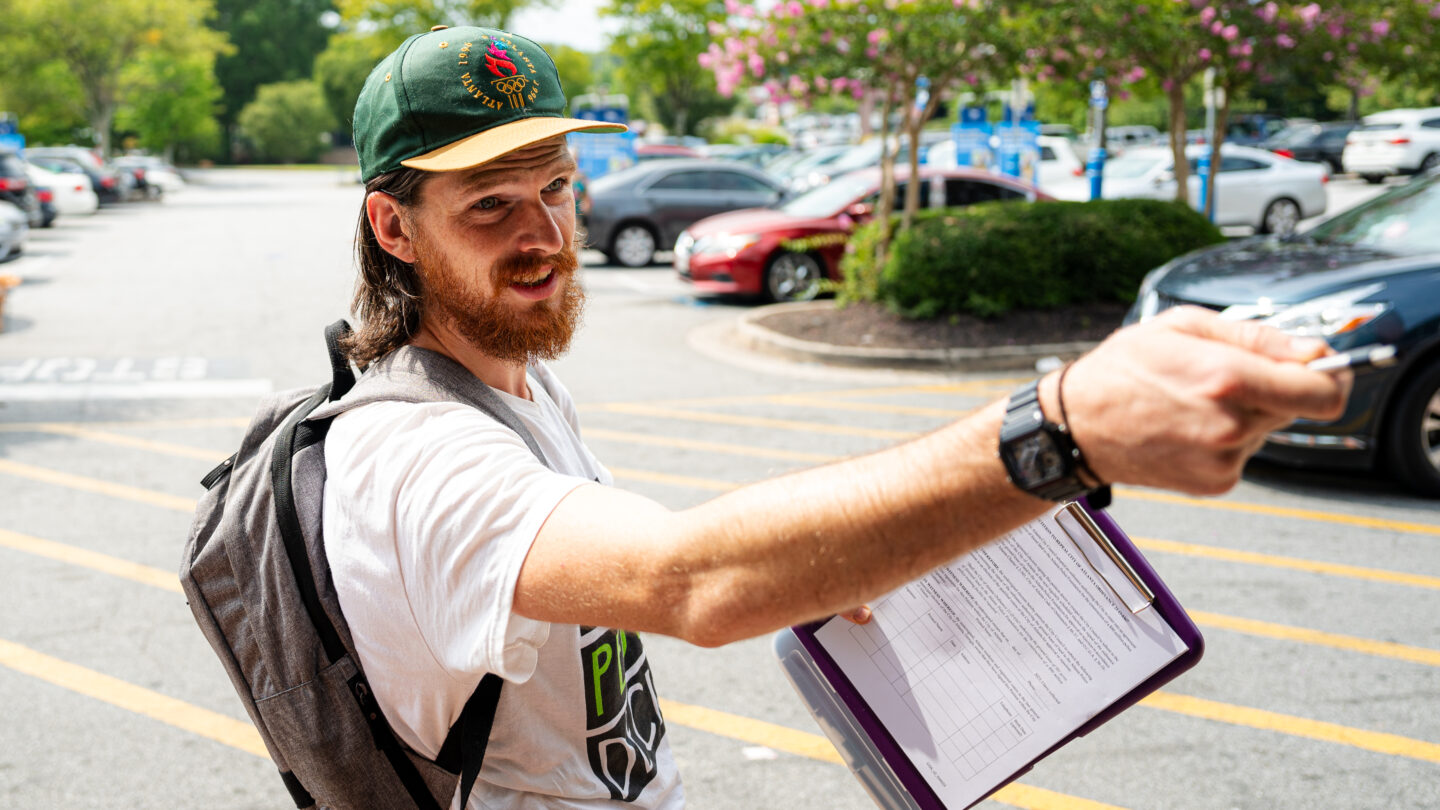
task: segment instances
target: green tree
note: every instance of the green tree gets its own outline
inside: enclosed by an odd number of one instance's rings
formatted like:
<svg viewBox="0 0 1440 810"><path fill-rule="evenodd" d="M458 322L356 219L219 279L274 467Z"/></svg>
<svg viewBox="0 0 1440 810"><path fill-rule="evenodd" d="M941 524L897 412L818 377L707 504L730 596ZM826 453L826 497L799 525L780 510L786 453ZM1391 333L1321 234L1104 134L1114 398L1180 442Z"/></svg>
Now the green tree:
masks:
<svg viewBox="0 0 1440 810"><path fill-rule="evenodd" d="M519 10L536 6L554 7L558 0L339 0L338 9L343 20L357 30L398 33L402 39L416 33L421 33L436 25L456 26L473 25L505 29Z"/></svg>
<svg viewBox="0 0 1440 810"><path fill-rule="evenodd" d="M238 120L240 132L254 145L258 159L288 163L314 161L325 147L324 138L335 125L320 85L310 79L264 85L257 89L256 98L241 111Z"/></svg>
<svg viewBox="0 0 1440 810"><path fill-rule="evenodd" d="M28 76L24 78L5 74L6 61L0 61L0 108L18 115L19 130L34 144L93 143L93 137L85 113L84 94L70 67L59 59L41 63L26 71ZM6 46L0 42L0 50Z"/></svg>
<svg viewBox="0 0 1440 810"><path fill-rule="evenodd" d="M240 111L256 96L257 88L265 84L309 78L316 55L325 48L331 30L324 25L324 14L334 8L332 0L214 0L217 12L213 27L227 35L236 49L216 62L216 75L223 92L221 123L228 135L232 133ZM228 157L230 146L228 136L225 148Z"/></svg>
<svg viewBox="0 0 1440 810"><path fill-rule="evenodd" d="M178 56L151 52L125 68L124 81L128 102L117 111L116 129L134 131L142 147L163 153L170 162L175 161L177 149L187 146L196 149L215 144L220 130L216 118L221 92L213 72L214 53L200 53Z"/></svg>
<svg viewBox="0 0 1440 810"><path fill-rule="evenodd" d="M602 15L623 19L622 29L612 38L608 53L618 61L614 76L618 89L630 96L632 107L648 108L673 133L696 134L701 121L711 116L726 114L735 107L733 101L718 92L715 75L702 67L698 60L711 41L707 26L725 16L725 5L714 0L612 0L601 11Z"/></svg>
<svg viewBox="0 0 1440 810"><path fill-rule="evenodd" d="M568 99L587 92L595 83L594 59L591 54L565 45L546 45L542 42L542 46L555 62L562 86Z"/></svg>
<svg viewBox="0 0 1440 810"><path fill-rule="evenodd" d="M313 77L320 86L329 110L341 128L347 131L351 129L354 108L363 84L373 67L403 41L394 34L379 32L364 34L343 31L332 36L328 47L315 58Z"/></svg>
<svg viewBox="0 0 1440 810"><path fill-rule="evenodd" d="M102 4L84 0L28 0L10 9L4 38L6 71L26 82L40 69L53 70L57 60L79 91L79 104L101 151L109 153L112 121L124 98L126 68L138 60L157 53L179 58L197 54L220 54L228 49L224 35L205 27L214 10L210 0L108 0Z"/></svg>

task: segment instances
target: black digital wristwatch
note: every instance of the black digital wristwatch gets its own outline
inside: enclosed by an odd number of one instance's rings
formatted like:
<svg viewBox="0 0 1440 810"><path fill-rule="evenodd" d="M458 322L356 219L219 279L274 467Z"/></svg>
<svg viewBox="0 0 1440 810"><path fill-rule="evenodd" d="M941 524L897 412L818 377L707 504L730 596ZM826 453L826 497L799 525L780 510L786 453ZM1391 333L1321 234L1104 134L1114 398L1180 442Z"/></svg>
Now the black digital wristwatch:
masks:
<svg viewBox="0 0 1440 810"><path fill-rule="evenodd" d="M1088 471L1081 453L1066 425L1052 422L1046 419L1039 400L1037 379L1015 390L1009 399L1000 432L999 455L1013 484L1029 494L1052 501L1068 501L1105 490L1108 497L1108 488L1099 483L1089 484L1082 479L1081 471Z"/></svg>

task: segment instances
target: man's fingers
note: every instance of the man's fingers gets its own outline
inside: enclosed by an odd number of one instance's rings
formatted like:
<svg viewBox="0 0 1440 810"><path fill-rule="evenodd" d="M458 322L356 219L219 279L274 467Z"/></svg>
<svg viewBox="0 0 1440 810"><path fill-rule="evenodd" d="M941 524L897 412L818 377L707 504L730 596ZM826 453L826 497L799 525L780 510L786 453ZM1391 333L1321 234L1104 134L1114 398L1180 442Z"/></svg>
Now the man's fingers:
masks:
<svg viewBox="0 0 1440 810"><path fill-rule="evenodd" d="M1299 362L1272 362L1259 358L1247 358L1249 362L1240 362L1233 367L1234 389L1230 399L1240 406L1271 414L1322 420L1338 418L1342 413L1350 387L1351 375L1347 373L1334 374L1312 371Z"/></svg>
<svg viewBox="0 0 1440 810"><path fill-rule="evenodd" d="M1165 313L1172 327L1195 336L1226 343L1277 360L1303 363L1333 353L1325 341L1314 338L1297 338L1255 321L1230 321L1219 318L1209 311L1196 307L1178 307Z"/></svg>

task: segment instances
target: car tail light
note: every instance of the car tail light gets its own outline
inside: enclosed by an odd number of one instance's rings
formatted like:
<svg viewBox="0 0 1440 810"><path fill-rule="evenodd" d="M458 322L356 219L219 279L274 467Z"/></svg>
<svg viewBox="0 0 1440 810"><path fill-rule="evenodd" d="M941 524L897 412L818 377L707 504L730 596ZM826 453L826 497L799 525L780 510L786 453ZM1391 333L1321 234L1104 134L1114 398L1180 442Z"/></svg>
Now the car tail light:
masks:
<svg viewBox="0 0 1440 810"><path fill-rule="evenodd" d="M117 181L115 177L111 176L101 178L101 185L105 188L113 188L116 184Z"/></svg>
<svg viewBox="0 0 1440 810"><path fill-rule="evenodd" d="M77 183L74 188L75 192L80 192L82 193L87 190L86 185Z"/></svg>
<svg viewBox="0 0 1440 810"><path fill-rule="evenodd" d="M1292 150L1284 149L1277 149L1273 150L1275 154L1287 158L1294 159L1294 153Z"/></svg>
<svg viewBox="0 0 1440 810"><path fill-rule="evenodd" d="M136 168L133 173L135 177L138 181L144 181L146 175L144 169L140 168Z"/></svg>
<svg viewBox="0 0 1440 810"><path fill-rule="evenodd" d="M53 203L54 199L53 191L49 189L39 189L37 192L37 199L42 203Z"/></svg>
<svg viewBox="0 0 1440 810"><path fill-rule="evenodd" d="M1398 138L1392 138L1387 142L1391 145L1407 145L1412 141L1407 137L1396 137Z"/></svg>
<svg viewBox="0 0 1440 810"><path fill-rule="evenodd" d="M1077 177L1085 176L1086 171L1085 167L1081 166L1073 169L1072 174Z"/></svg>
<svg viewBox="0 0 1440 810"><path fill-rule="evenodd" d="M0 177L0 191L23 191L27 186L27 181L19 178L10 178Z"/></svg>

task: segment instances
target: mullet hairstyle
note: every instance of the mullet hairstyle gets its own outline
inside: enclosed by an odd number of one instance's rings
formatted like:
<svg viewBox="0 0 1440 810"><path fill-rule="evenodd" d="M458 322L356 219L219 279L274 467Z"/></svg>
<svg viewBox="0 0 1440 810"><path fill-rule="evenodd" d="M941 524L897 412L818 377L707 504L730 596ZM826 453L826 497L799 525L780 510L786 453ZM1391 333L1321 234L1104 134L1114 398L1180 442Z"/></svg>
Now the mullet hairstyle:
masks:
<svg viewBox="0 0 1440 810"><path fill-rule="evenodd" d="M415 267L389 253L378 242L368 219L366 204L362 202L357 228L356 247L359 273L351 309L360 324L341 344L350 359L362 369L399 348L411 339L420 326L423 309L423 283ZM385 192L406 208L414 203L429 173L415 169L403 167L374 178L365 186L366 196L374 192Z"/></svg>

